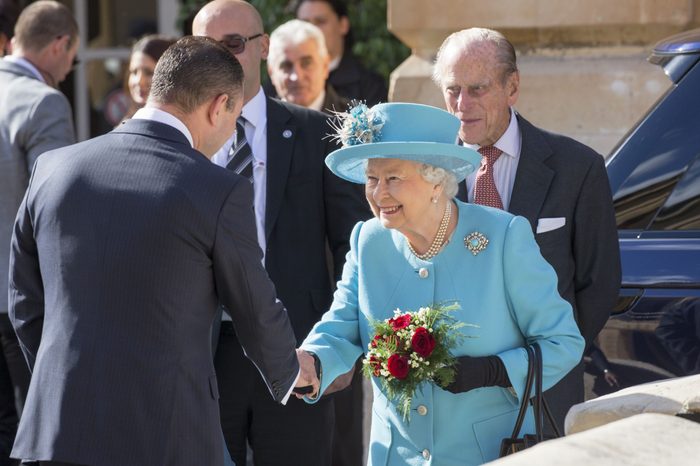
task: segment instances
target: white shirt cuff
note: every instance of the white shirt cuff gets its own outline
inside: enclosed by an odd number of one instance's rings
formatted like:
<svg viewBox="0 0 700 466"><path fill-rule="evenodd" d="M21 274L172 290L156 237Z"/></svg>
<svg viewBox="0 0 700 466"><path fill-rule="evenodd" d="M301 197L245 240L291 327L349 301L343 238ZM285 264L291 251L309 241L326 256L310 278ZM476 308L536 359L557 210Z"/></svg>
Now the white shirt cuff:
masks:
<svg viewBox="0 0 700 466"><path fill-rule="evenodd" d="M301 374L301 369L299 369L299 371L291 387L281 402L282 405L286 405L286 404L294 389L298 381Z"/></svg>

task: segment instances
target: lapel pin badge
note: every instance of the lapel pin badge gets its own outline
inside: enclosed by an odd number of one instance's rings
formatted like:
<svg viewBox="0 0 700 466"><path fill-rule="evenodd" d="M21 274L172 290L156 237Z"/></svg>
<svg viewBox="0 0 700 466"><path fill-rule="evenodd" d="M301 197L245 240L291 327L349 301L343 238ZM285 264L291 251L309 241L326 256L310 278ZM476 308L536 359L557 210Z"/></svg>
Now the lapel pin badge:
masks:
<svg viewBox="0 0 700 466"><path fill-rule="evenodd" d="M288 129L287 129L283 131L282 136L287 139L291 138L292 134L292 131Z"/></svg>
<svg viewBox="0 0 700 466"><path fill-rule="evenodd" d="M464 241L465 247L475 256L486 248L489 242L486 236L479 232L473 232L464 237Z"/></svg>

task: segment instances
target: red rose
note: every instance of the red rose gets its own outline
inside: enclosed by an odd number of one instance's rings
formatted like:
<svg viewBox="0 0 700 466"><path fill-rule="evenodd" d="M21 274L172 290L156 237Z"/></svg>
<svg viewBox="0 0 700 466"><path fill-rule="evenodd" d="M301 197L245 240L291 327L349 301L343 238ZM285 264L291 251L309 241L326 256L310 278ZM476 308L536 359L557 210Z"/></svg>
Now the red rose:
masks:
<svg viewBox="0 0 700 466"><path fill-rule="evenodd" d="M415 330L411 340L411 344L414 351L423 357L429 357L433 351L435 347L436 342L434 337L425 327L420 327Z"/></svg>
<svg viewBox="0 0 700 466"><path fill-rule="evenodd" d="M375 335L372 341L371 342L371 346L372 348L376 348L377 346L377 342L383 339L384 338L380 335Z"/></svg>
<svg viewBox="0 0 700 466"><path fill-rule="evenodd" d="M388 369L391 375L398 379L403 379L407 376L409 371L408 358L397 354L393 354L387 361Z"/></svg>
<svg viewBox="0 0 700 466"><path fill-rule="evenodd" d="M394 318L389 319L389 322L394 330L397 331L408 327L411 321L411 314L405 314Z"/></svg>

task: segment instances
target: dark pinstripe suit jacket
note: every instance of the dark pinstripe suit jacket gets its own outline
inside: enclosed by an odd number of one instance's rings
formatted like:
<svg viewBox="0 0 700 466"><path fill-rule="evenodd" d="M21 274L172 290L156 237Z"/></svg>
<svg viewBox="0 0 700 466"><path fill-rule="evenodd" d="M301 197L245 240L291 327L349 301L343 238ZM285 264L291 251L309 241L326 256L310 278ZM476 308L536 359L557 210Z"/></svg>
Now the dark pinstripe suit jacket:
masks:
<svg viewBox="0 0 700 466"><path fill-rule="evenodd" d="M182 133L166 125L146 120L130 120L108 135L41 155L17 217L12 245L10 280L10 315L34 374L13 452L15 457L102 466L213 465L223 464L217 388L210 345L210 329L219 301L232 310L232 319L248 356L255 362L277 401L285 395L298 372L293 331L263 267L255 230L251 186L247 181L215 165L190 147Z"/></svg>

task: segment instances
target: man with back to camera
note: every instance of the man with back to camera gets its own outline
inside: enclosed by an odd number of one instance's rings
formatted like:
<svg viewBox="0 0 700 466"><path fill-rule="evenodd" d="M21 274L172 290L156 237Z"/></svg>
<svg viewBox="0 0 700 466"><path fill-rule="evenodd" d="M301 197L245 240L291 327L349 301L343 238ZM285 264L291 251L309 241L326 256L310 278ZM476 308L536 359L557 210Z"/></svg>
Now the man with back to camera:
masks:
<svg viewBox="0 0 700 466"><path fill-rule="evenodd" d="M447 109L461 120L460 143L477 149L483 156L481 168L460 184L460 199L502 209L529 219L543 256L557 272L559 293L572 305L579 328L589 346L606 322L617 297L621 281L621 273L617 232L611 193L603 158L590 148L570 138L544 131L534 126L513 109L519 93L519 74L514 46L499 32L481 28L471 28L454 33L444 41L437 55L434 72L434 81L441 88ZM571 405L584 401L582 362L545 394L562 433L564 419Z"/></svg>
<svg viewBox="0 0 700 466"><path fill-rule="evenodd" d="M157 63L147 105L112 133L39 156L15 225L10 260L10 316L33 374L12 456L40 465L83 466L222 465L224 459L218 403L218 390L211 353L211 326L220 301L228 307L244 348L262 377L263 395L285 404L294 386L317 385L312 358L296 357L294 335L285 311L261 263L252 210L252 190L248 180L213 165L208 159L233 132L243 101L243 68L222 45L206 38L185 37L169 48Z"/></svg>
<svg viewBox="0 0 700 466"><path fill-rule="evenodd" d="M239 121L238 140L230 139L213 158L214 162L249 178L254 186L258 242L264 254L264 264L276 288L278 296L285 304L299 343L331 304L333 285L329 277L326 256L327 243L332 257L333 275L339 279L343 266L351 229L358 220L370 217L362 190L334 175L325 167L324 158L335 146L326 136L330 131L325 114L267 97L261 87L260 64L268 55L269 37L264 31L260 15L250 3L238 0L216 0L205 5L193 20L193 33L221 41L242 64L245 74L243 111ZM303 458L306 466L326 466L330 463L334 410L332 399L312 406L293 398L283 410L260 395L263 383L251 363L245 359L237 337L226 320L221 327L215 361L219 385L222 426L229 450L236 464L245 464L248 441L256 465L288 465L291 458ZM245 373L250 377L232 378L226 374Z"/></svg>

